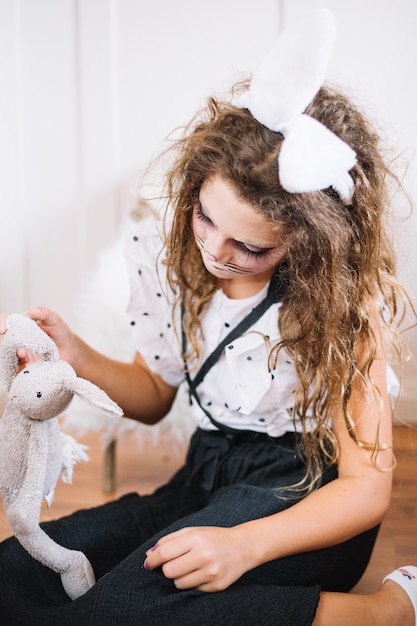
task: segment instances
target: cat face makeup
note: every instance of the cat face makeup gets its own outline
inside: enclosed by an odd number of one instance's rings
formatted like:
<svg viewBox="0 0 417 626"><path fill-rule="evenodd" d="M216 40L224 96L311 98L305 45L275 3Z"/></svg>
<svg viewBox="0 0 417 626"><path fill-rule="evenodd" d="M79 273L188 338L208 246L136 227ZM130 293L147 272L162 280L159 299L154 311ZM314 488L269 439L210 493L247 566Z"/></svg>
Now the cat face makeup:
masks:
<svg viewBox="0 0 417 626"><path fill-rule="evenodd" d="M256 282L263 280L267 282L286 253L286 248L279 240L270 223L248 203L238 197L230 185L218 175L206 180L201 188L199 200L195 205L193 215L193 230L196 242L201 252L204 265L209 272L220 279L233 280L237 281L241 279L247 281L256 276Z"/></svg>

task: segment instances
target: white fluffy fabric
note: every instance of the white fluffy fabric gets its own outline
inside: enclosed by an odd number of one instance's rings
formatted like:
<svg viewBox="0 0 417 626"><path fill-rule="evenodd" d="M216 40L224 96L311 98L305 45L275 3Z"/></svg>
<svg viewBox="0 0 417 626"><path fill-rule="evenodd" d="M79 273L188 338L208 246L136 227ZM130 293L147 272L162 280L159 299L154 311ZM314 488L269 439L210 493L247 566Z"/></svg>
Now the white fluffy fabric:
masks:
<svg viewBox="0 0 417 626"><path fill-rule="evenodd" d="M317 9L308 13L291 27L285 30L254 72L248 91L242 94L234 103L238 106L248 108L257 120L272 131L281 132L285 138L279 156L279 177L282 187L291 193L305 193L333 187L347 205L351 202L354 184L348 172L356 164L356 156L353 150L323 125L303 113L324 82L334 43L336 29L335 18L329 10Z"/></svg>
<svg viewBox="0 0 417 626"><path fill-rule="evenodd" d="M313 118L302 114L296 121L283 142L279 156L279 173L281 185L288 191L305 193L333 186L344 200L350 200L353 190L353 181L347 173L356 163L356 156L354 151L344 142L322 124Z"/></svg>
<svg viewBox="0 0 417 626"><path fill-rule="evenodd" d="M332 13L324 9L317 9L310 12L282 33L270 51L264 58L253 74L249 91L243 94L239 105L247 107L256 119L271 130L281 132L285 135L296 119L303 112L323 83L333 48L336 30L335 20Z"/></svg>
<svg viewBox="0 0 417 626"><path fill-rule="evenodd" d="M129 222L122 226L120 234L112 245L102 251L98 258L96 269L84 286L76 302L75 309L77 320L76 328L81 337L97 350L114 359L129 362L134 358L135 350L134 339L129 316L126 312L129 296L129 286L124 254L125 233L129 230ZM156 426L147 426L127 418L116 420L109 418L98 411L74 399L64 417L64 426L81 436L88 432L103 431L103 446L129 433L135 433L139 445L150 444L157 445L162 434L168 434L172 443L182 444L188 440L195 427L194 423L188 413L188 395L181 386L172 409L168 415Z"/></svg>

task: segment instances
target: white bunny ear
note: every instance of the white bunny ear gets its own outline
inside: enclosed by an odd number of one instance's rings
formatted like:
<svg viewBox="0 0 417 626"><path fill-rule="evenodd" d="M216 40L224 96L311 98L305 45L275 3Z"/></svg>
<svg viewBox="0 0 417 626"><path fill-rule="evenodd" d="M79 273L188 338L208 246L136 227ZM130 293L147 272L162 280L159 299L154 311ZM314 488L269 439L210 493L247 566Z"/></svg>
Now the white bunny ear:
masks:
<svg viewBox="0 0 417 626"><path fill-rule="evenodd" d="M336 25L333 13L324 9L318 9L307 14L282 33L273 47L254 72L246 99L246 105L256 119L271 130L286 134L298 115L302 113L324 82L335 39Z"/></svg>
<svg viewBox="0 0 417 626"><path fill-rule="evenodd" d="M279 159L279 178L282 187L291 193L303 193L333 187L345 203L351 203L354 184L348 172L356 162L356 156L353 150L323 125L302 114L323 84L335 40L336 26L333 14L325 9L315 9L283 32L274 46L254 72L248 92L242 94L235 104L249 109L257 120L272 131L280 132L285 136Z"/></svg>
<svg viewBox="0 0 417 626"><path fill-rule="evenodd" d="M120 417L123 415L123 411L114 401L110 399L108 395L96 385L85 379L77 377L77 378L64 381L66 387L85 401L93 406L100 409L111 416Z"/></svg>
<svg viewBox="0 0 417 626"><path fill-rule="evenodd" d="M300 115L287 135L281 147L278 159L279 165L279 176L281 184L290 193L299 192L303 193L332 187L336 190L343 201L348 204L351 202L354 186L353 180L347 172L356 164L356 153L344 142L318 121L306 115Z"/></svg>

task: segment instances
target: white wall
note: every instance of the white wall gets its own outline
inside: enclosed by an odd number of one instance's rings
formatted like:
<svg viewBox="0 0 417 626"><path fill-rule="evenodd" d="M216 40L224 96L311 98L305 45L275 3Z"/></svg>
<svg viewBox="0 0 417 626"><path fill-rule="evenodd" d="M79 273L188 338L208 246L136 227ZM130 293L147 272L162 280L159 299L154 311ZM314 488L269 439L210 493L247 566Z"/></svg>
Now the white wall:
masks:
<svg viewBox="0 0 417 626"><path fill-rule="evenodd" d="M239 67L249 70L278 32L278 5L276 0L258 0L256 6L249 0L213 0L209 3L195 0L39 0L0 0L0 91L1 95L0 148L1 195L0 210L0 311L21 310L37 303L44 303L57 309L71 319L74 296L93 263L97 250L114 239L121 217L134 202L136 177L148 162L162 139L175 127L186 122L212 87L218 88L224 80L235 78ZM257 27L248 39L253 23Z"/></svg>
<svg viewBox="0 0 417 626"><path fill-rule="evenodd" d="M284 25L312 6L326 6L335 12L340 30L329 75L347 86L376 113L392 144L412 158L417 142L415 59L417 55L417 42L413 31L417 16L416 0L348 0L317 1L311 0L41 0L0 0L0 311L23 310L31 305L44 303L57 309L72 322L74 299L95 261L97 252L114 239L122 217L134 204L137 178L170 130L186 122L211 91L222 91L243 73L250 72ZM416 218L398 226L401 275L416 296L417 261L414 254L417 231ZM407 369L404 416L412 420L417 400L415 367ZM405 181L407 190L416 198L415 158ZM409 340L417 356L417 338L414 332Z"/></svg>

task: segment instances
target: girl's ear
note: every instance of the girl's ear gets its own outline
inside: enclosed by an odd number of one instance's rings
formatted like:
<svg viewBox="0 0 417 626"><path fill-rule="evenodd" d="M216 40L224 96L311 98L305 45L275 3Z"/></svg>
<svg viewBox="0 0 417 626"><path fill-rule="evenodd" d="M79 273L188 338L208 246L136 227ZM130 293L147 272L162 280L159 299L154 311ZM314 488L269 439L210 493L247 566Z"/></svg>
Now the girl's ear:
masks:
<svg viewBox="0 0 417 626"><path fill-rule="evenodd" d="M122 409L102 390L94 384L87 380L78 377L76 378L65 381L65 386L75 394L91 405L102 410L110 416L119 417L123 415Z"/></svg>

